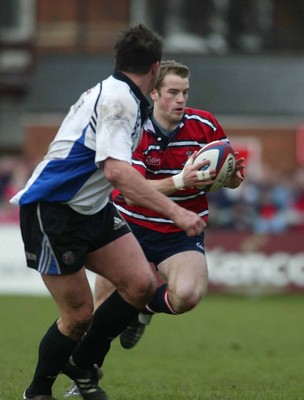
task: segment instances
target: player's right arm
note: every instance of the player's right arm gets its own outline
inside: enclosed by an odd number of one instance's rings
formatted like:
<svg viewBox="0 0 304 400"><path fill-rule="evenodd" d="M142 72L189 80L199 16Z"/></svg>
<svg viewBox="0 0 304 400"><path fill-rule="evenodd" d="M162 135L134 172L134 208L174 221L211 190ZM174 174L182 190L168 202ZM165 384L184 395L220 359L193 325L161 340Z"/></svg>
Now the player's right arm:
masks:
<svg viewBox="0 0 304 400"><path fill-rule="evenodd" d="M167 197L158 191L134 168L128 163L124 161L120 161L112 158L109 158L104 161L104 172L107 179L121 192L124 197L129 199L134 203L154 211L169 218L178 226L185 231L190 236L197 235L203 230L206 225L205 223L198 215L179 206Z"/></svg>

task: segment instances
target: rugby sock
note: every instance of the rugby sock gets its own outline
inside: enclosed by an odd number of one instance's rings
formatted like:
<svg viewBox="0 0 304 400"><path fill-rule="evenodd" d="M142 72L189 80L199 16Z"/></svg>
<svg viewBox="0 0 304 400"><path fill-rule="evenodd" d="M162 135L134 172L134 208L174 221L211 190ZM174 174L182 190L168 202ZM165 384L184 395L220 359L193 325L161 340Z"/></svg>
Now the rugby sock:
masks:
<svg viewBox="0 0 304 400"><path fill-rule="evenodd" d="M78 343L78 341L72 339L62 334L59 330L56 322L54 322L48 330L40 342L38 360L33 379L30 385L26 391L26 397L31 398L40 395L50 395L52 386L57 376L67 362L71 354Z"/></svg>
<svg viewBox="0 0 304 400"><path fill-rule="evenodd" d="M91 369L94 364L101 366L103 363L104 359L110 348L112 340L116 337L137 317L139 310L128 303L123 299L117 291L116 291L111 295L96 309L92 323L86 334L73 352L73 359L76 365L83 369Z"/></svg>
<svg viewBox="0 0 304 400"><path fill-rule="evenodd" d="M145 314L146 313L150 314L155 313L177 314L177 313L172 306L168 297L168 288L166 283L165 283L157 289L156 293L152 299L145 308L145 310L140 311Z"/></svg>

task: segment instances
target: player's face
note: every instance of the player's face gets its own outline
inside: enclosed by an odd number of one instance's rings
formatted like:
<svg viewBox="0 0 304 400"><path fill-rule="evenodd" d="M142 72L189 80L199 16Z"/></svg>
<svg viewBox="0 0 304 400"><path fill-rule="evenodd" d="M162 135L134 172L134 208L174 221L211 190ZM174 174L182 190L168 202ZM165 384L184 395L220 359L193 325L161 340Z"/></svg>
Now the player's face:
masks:
<svg viewBox="0 0 304 400"><path fill-rule="evenodd" d="M175 128L180 121L182 119L188 98L189 90L189 78L182 78L174 74L167 74L165 77L159 93L155 90L150 94L154 102L154 116L159 124L165 128L170 130Z"/></svg>

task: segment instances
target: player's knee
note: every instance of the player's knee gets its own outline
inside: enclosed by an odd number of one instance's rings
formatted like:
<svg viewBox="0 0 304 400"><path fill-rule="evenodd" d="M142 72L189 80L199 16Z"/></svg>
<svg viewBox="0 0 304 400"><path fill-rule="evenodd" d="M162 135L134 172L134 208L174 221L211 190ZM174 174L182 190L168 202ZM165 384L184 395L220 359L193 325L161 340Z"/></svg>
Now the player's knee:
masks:
<svg viewBox="0 0 304 400"><path fill-rule="evenodd" d="M200 302L202 298L204 293L201 291L197 291L179 290L173 298L171 302L175 312L179 314L187 312L193 309Z"/></svg>
<svg viewBox="0 0 304 400"><path fill-rule="evenodd" d="M87 330L90 325L93 315L93 308L88 306L80 309L75 312L70 313L68 321L65 321L66 328L69 333L69 337L74 340L80 340Z"/></svg>
<svg viewBox="0 0 304 400"><path fill-rule="evenodd" d="M157 288L156 279L155 281L153 277L152 279L145 280L139 283L136 287L135 299L134 300L138 303L140 307L143 307L150 301L154 294Z"/></svg>
<svg viewBox="0 0 304 400"><path fill-rule="evenodd" d="M75 340L80 340L85 333L89 327L92 319L92 314L91 317L84 320L80 320L75 323L72 328L71 331L70 337Z"/></svg>
<svg viewBox="0 0 304 400"><path fill-rule="evenodd" d="M131 304L138 308L142 308L150 301L154 294L157 288L157 281L154 275L152 274L145 277L133 283L126 292L127 301Z"/></svg>

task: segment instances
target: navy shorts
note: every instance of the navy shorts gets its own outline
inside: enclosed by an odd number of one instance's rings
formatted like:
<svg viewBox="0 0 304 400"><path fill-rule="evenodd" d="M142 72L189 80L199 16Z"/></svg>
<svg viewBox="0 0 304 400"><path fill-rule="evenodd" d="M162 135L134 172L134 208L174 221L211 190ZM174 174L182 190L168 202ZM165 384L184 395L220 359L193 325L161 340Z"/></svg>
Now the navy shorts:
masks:
<svg viewBox="0 0 304 400"><path fill-rule="evenodd" d="M205 255L204 244L204 232L197 236L188 237L184 231L171 233L162 233L145 228L129 222L130 227L140 244L145 254L146 258L156 266L163 261L173 255L179 253L186 251L197 251Z"/></svg>
<svg viewBox="0 0 304 400"><path fill-rule="evenodd" d="M70 274L80 270L84 265L87 254L104 246L131 231L112 203L108 203L102 210L93 215L87 215L79 214L67 205L56 203L39 202L25 205L20 208L20 222L21 230L26 256L27 266L36 270L43 274L53 275Z"/></svg>

